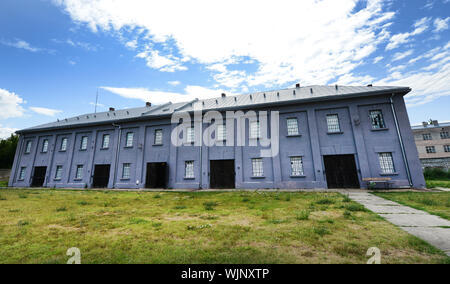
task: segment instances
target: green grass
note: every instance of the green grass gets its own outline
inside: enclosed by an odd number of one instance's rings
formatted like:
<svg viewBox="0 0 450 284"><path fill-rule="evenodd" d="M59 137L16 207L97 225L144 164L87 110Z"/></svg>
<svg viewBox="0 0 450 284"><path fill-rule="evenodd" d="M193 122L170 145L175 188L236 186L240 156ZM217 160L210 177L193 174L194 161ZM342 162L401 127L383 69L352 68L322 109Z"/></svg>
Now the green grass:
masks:
<svg viewBox="0 0 450 284"><path fill-rule="evenodd" d="M376 192L372 193L379 196L399 203L408 206L421 210L423 210L431 214L437 215L450 221L450 192L382 192Z"/></svg>
<svg viewBox="0 0 450 284"><path fill-rule="evenodd" d="M8 185L8 181L0 181L0 187L7 187Z"/></svg>
<svg viewBox="0 0 450 284"><path fill-rule="evenodd" d="M450 181L446 180L426 180L426 184L427 188L434 188L439 187L446 188L450 188Z"/></svg>
<svg viewBox="0 0 450 284"><path fill-rule="evenodd" d="M148 192L79 191L47 189L40 190L24 189L2 189L0 193L4 200L0 200L0 263L67 263L66 250L74 246L80 249L82 263L329 263L365 263L367 248L375 246L381 249L382 263L450 263L449 258L435 248L389 223L371 212L356 210L351 211L347 208L358 209L358 205L337 193L271 193L237 192L156 193Z"/></svg>

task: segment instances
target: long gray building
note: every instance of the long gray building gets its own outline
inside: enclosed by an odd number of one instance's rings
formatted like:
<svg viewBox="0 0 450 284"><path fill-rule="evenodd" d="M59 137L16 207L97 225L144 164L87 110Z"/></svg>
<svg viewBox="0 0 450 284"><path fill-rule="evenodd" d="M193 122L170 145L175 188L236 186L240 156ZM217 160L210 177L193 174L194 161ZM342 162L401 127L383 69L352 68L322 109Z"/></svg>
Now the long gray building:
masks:
<svg viewBox="0 0 450 284"><path fill-rule="evenodd" d="M234 96L220 95L216 98L151 106L150 102L142 107L81 115L18 131L20 138L9 183L10 186L21 187L35 186L40 187L89 188L94 187L117 188L185 188L194 189L217 188L261 189L268 188L366 188L368 179L390 179L390 187L407 187L424 188L425 183L403 97L411 90L407 87L373 86L302 86L298 85L294 88ZM226 124L220 124L215 121L196 120L194 112L199 105L203 114L214 111L226 117ZM226 141L223 146L193 142L208 130L212 123L216 125L210 139ZM180 135L176 131L181 121L172 121L175 115L191 115L194 123ZM262 154L267 145L262 145L265 133L272 143L272 155ZM226 116L228 112L244 114L243 127L239 128L240 120ZM268 114L268 125L261 119L264 112ZM255 120L246 115L251 112L259 114ZM274 128L275 117L279 120L278 129ZM273 150L274 140L278 145L278 149ZM173 143L180 140L184 143Z"/></svg>

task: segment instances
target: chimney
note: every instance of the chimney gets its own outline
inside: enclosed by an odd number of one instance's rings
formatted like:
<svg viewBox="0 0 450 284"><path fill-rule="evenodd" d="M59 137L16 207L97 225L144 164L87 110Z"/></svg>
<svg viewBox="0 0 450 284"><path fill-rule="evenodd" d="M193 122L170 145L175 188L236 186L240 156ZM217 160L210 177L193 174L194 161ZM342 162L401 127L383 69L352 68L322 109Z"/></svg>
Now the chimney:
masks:
<svg viewBox="0 0 450 284"><path fill-rule="evenodd" d="M435 126L439 126L438 120L432 120L432 124Z"/></svg>
<svg viewBox="0 0 450 284"><path fill-rule="evenodd" d="M146 102L146 107L151 107L151 102Z"/></svg>
<svg viewBox="0 0 450 284"><path fill-rule="evenodd" d="M428 126L428 122L422 122L423 127L427 127Z"/></svg>
<svg viewBox="0 0 450 284"><path fill-rule="evenodd" d="M297 83L296 86L296 88L300 88L300 83Z"/></svg>
<svg viewBox="0 0 450 284"><path fill-rule="evenodd" d="M222 98L225 98L227 96L225 95L227 94L223 93L221 95Z"/></svg>
<svg viewBox="0 0 450 284"><path fill-rule="evenodd" d="M115 108L111 107L109 109L110 112L115 111Z"/></svg>
<svg viewBox="0 0 450 284"><path fill-rule="evenodd" d="M368 84L367 87L372 87L373 85L372 84Z"/></svg>

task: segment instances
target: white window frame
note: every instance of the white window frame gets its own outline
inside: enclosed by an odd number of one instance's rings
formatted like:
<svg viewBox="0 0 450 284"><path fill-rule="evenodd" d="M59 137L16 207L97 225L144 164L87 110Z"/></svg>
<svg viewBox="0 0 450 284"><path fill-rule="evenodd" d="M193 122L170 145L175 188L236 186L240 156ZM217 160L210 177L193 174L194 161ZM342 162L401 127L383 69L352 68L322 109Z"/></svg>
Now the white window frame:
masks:
<svg viewBox="0 0 450 284"><path fill-rule="evenodd" d="M26 167L21 167L19 173L18 180L22 181L23 180L25 179L26 171Z"/></svg>
<svg viewBox="0 0 450 284"><path fill-rule="evenodd" d="M49 141L48 139L44 139L43 142L42 149L42 153L47 153L48 151Z"/></svg>
<svg viewBox="0 0 450 284"><path fill-rule="evenodd" d="M303 161L303 157L301 156L294 156L290 157L291 172L291 176L295 177L304 176L304 170Z"/></svg>
<svg viewBox="0 0 450 284"><path fill-rule="evenodd" d="M109 149L110 139L110 134L103 134L102 139L102 149ZM105 145L106 143L106 147Z"/></svg>
<svg viewBox="0 0 450 284"><path fill-rule="evenodd" d="M424 133L423 135L422 133L423 140L426 141L433 140L432 137L431 133Z"/></svg>
<svg viewBox="0 0 450 284"><path fill-rule="evenodd" d="M369 111L369 115L371 123L372 129L385 129L386 127L384 117L382 111L383 110L378 109L376 110L371 110Z"/></svg>
<svg viewBox="0 0 450 284"><path fill-rule="evenodd" d="M259 121L251 121L250 124L250 139L260 139L261 137L261 126Z"/></svg>
<svg viewBox="0 0 450 284"><path fill-rule="evenodd" d="M133 147L134 137L134 132L127 132L126 135L126 143L125 147L129 148Z"/></svg>
<svg viewBox="0 0 450 284"><path fill-rule="evenodd" d="M61 180L62 178L62 174L63 166L61 165L57 165L56 167L55 174L55 178L53 179L57 180Z"/></svg>
<svg viewBox="0 0 450 284"><path fill-rule="evenodd" d="M187 179L194 179L195 177L195 172L194 161L192 160L188 161L185 161L185 171L184 178Z"/></svg>
<svg viewBox="0 0 450 284"><path fill-rule="evenodd" d="M252 165L252 177L264 177L264 166L263 159L261 158L253 158L251 159Z"/></svg>
<svg viewBox="0 0 450 284"><path fill-rule="evenodd" d="M154 145L162 145L163 143L163 130L161 129L155 129L154 134Z"/></svg>
<svg viewBox="0 0 450 284"><path fill-rule="evenodd" d="M61 142L60 151L67 151L68 138L67 137L63 137L65 138L62 138Z"/></svg>
<svg viewBox="0 0 450 284"><path fill-rule="evenodd" d="M394 164L392 152L380 152L379 154L378 152L379 159L379 163L381 171L381 174L395 174L395 164Z"/></svg>
<svg viewBox="0 0 450 284"><path fill-rule="evenodd" d="M130 179L131 173L131 164L129 163L124 163L122 169L122 179Z"/></svg>
<svg viewBox="0 0 450 284"><path fill-rule="evenodd" d="M187 128L186 129L186 139L187 143L194 143L195 139L195 135L194 128L195 127L191 126Z"/></svg>
<svg viewBox="0 0 450 284"><path fill-rule="evenodd" d="M432 154L436 153L436 149L435 146L426 146L425 149L426 149L426 153L428 154Z"/></svg>
<svg viewBox="0 0 450 284"><path fill-rule="evenodd" d="M295 136L299 135L299 130L298 119L294 117L292 117L286 119L287 133L288 136Z"/></svg>
<svg viewBox="0 0 450 284"><path fill-rule="evenodd" d="M327 115L326 116L327 128L327 132L330 133L341 133L341 130L339 116L338 114L329 114Z"/></svg>
<svg viewBox="0 0 450 284"><path fill-rule="evenodd" d="M27 154L31 153L32 141L27 141L26 144L25 150L25 154Z"/></svg>
<svg viewBox="0 0 450 284"><path fill-rule="evenodd" d="M88 142L88 136L83 136L82 135L81 140L80 150L87 150Z"/></svg>
<svg viewBox="0 0 450 284"><path fill-rule="evenodd" d="M449 132L447 131L441 131L440 134L441 139L449 139L450 137Z"/></svg>
<svg viewBox="0 0 450 284"><path fill-rule="evenodd" d="M84 165L77 165L76 169L76 173L75 178L77 180L79 180L83 179L83 175Z"/></svg>

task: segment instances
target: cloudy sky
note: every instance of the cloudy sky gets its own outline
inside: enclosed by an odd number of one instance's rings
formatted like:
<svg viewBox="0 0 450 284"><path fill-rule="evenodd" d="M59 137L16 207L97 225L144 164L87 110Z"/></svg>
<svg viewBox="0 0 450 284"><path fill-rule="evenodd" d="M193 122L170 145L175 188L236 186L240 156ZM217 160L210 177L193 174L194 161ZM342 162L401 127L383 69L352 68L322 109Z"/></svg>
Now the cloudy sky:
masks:
<svg viewBox="0 0 450 284"><path fill-rule="evenodd" d="M414 90L406 97L411 123L416 124L428 119L450 120L450 0L264 0L189 0L142 1L134 0L1 0L0 5L0 137L5 137L15 130L84 113L93 112L97 89L99 94L98 110L104 110L111 106L118 108L141 106L145 100L155 104L215 96L223 92L236 94L290 87L299 82L303 85L331 84L360 85L368 84L409 86Z"/></svg>

